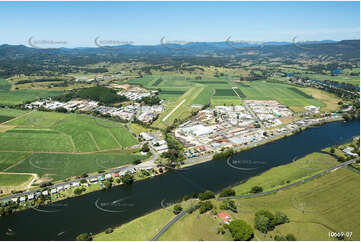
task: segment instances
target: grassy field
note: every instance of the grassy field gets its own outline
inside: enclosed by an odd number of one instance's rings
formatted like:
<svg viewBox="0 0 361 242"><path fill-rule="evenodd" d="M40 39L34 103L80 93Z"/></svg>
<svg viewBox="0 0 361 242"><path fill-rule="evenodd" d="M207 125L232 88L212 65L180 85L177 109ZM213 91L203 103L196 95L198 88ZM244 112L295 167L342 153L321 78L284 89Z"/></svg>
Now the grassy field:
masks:
<svg viewBox="0 0 361 242"><path fill-rule="evenodd" d="M11 85L7 80L1 79L0 80L0 104L9 105L20 104L24 102L34 100L34 99L47 97L54 96L58 95L62 93L61 91L52 91L44 89L40 90L41 89L30 89L14 90L10 90L11 86Z"/></svg>
<svg viewBox="0 0 361 242"><path fill-rule="evenodd" d="M356 86L360 86L360 76L351 76L341 75L343 74L333 76L329 75L321 74L307 74L306 76L312 79L317 80L328 80L335 81L341 83L345 83L350 84Z"/></svg>
<svg viewBox="0 0 361 242"><path fill-rule="evenodd" d="M19 186L30 181L30 179L34 176L30 175L14 174L0 174L0 190L3 189L7 189L4 187L14 187Z"/></svg>
<svg viewBox="0 0 361 242"><path fill-rule="evenodd" d="M184 118L190 115L193 110L197 110L194 108L192 108L192 104L194 104L194 101L204 89L204 87L195 87L188 89L188 91L181 96L175 101L168 103L167 106L166 111L161 114L157 120L153 123L152 127L164 128L169 125L174 124L173 123L175 119ZM175 108L180 104L181 104L176 110ZM173 112L169 117L168 114L172 112ZM162 120L166 118L166 120ZM184 102L182 101L185 100ZM175 110L174 112L172 111Z"/></svg>
<svg viewBox="0 0 361 242"><path fill-rule="evenodd" d="M219 77L205 76L201 79L197 79L195 75L166 74L162 75L157 75L147 76L129 81L129 83L139 84L147 88L154 89L156 88L161 90L160 97L169 101L171 105L180 101L191 87L198 87L205 88L193 100L192 104L208 104L210 96L215 92L212 98L212 105L239 105L243 102L239 99L264 100L277 100L281 103L297 111L304 111L303 107L309 105L320 106L323 110L328 111L334 108L337 99L333 96L321 91L295 87L290 85L274 82L259 81L247 82L235 82L231 81L232 77L226 76ZM237 87L236 92L240 95L240 99L232 89L232 87ZM158 81L161 77L163 81Z"/></svg>
<svg viewBox="0 0 361 242"><path fill-rule="evenodd" d="M1 191L1 187L10 186L18 186L22 184L27 183L32 177L32 175L13 174L0 174L0 189Z"/></svg>
<svg viewBox="0 0 361 242"><path fill-rule="evenodd" d="M340 163L331 155L317 152L318 153L312 153L289 164L276 167L263 173L262 175L250 178L246 183L235 187L236 194L239 195L248 194L253 186L261 186L264 191L272 190L297 181L316 174L322 171L335 166Z"/></svg>
<svg viewBox="0 0 361 242"><path fill-rule="evenodd" d="M0 123L2 123L17 117L27 113L28 111L13 109L0 108Z"/></svg>
<svg viewBox="0 0 361 242"><path fill-rule="evenodd" d="M263 208L272 212L281 211L289 216L290 222L276 227L273 231L264 234L254 229L255 233L253 240L272 240L276 234L285 235L289 233L294 234L297 240L337 240L328 236L328 232L334 231L340 232L353 231L352 240L359 240L360 236L360 189L359 174L348 169L342 168L316 179L270 195L253 198L235 200L238 210L238 214L228 210L227 213L234 219L238 218L244 220L253 227L255 212ZM245 183L234 187L238 194L248 192L251 186L260 185L267 189L274 188L284 181L294 182L303 177L308 177L311 173L325 169L338 163L330 155L319 153L314 153L287 165L274 168L257 177L252 178ZM201 215L198 210L190 214L188 214L174 224L158 239L162 241L215 240L233 240L228 230L224 235L217 234L217 230L222 224L220 219L209 212ZM96 240L149 240L176 215L165 209L160 209L116 228L112 234L100 233L93 238ZM214 212L222 211L219 207L222 202L211 200L215 207ZM187 208L193 200L181 203L183 208ZM139 234L134 231L145 231Z"/></svg>
<svg viewBox="0 0 361 242"><path fill-rule="evenodd" d="M28 156L31 153L21 152L0 152L0 171L4 171L4 170L20 161Z"/></svg>
<svg viewBox="0 0 361 242"><path fill-rule="evenodd" d="M138 143L136 139L122 124L115 122L85 115L73 114L67 114L51 112L40 112L36 111L23 117L8 122L7 124L17 126L17 127L2 133L0 133L0 137L4 137L0 142L0 150L38 151L57 152L90 152L100 150L119 149L122 147L127 147ZM28 142L30 140L33 142Z"/></svg>
<svg viewBox="0 0 361 242"><path fill-rule="evenodd" d="M238 82L238 87L245 96L243 99L258 100L276 100L285 105L291 108L296 107L303 107L309 105L313 105L317 106L324 107L324 104L320 101L305 93L301 88L297 88L286 84L278 83L272 83L264 81L255 81L246 83L239 84Z"/></svg>
<svg viewBox="0 0 361 242"><path fill-rule="evenodd" d="M143 241L150 241L156 233L160 231L160 229L168 223L170 219L174 217L174 215L171 210L162 209L157 211L136 219L115 229L112 234L107 234L104 232L98 234L94 236L93 240L98 241L115 241L119 240L128 241L136 241L134 240Z"/></svg>
<svg viewBox="0 0 361 242"><path fill-rule="evenodd" d="M51 179L55 181L82 174L83 173L89 173L120 166L131 162L138 159L142 160L148 157L146 156L140 155L125 151L120 151L122 152L87 154L33 154L25 159L24 161L8 170L8 172L33 173L37 173L42 178Z"/></svg>
<svg viewBox="0 0 361 242"><path fill-rule="evenodd" d="M0 150L7 151L34 151L57 152L72 152L73 150L69 137L65 135L52 130L38 129L13 128L13 129L7 131L0 134Z"/></svg>
<svg viewBox="0 0 361 242"><path fill-rule="evenodd" d="M349 231L353 232L352 240L359 240L360 236L360 210L359 206L360 200L359 188L360 190L359 175L347 169L342 168L332 173L315 180L272 195L248 199L241 199L235 200L239 213L234 213L228 210L227 213L234 219L239 218L254 226L254 213L262 208L273 212L280 211L286 213L291 222L277 227L266 235L255 229L255 240L273 240L273 237L277 234L285 235L289 233L294 234L297 240L336 240L328 236L328 232L335 231ZM222 238L216 233L221 223L220 219L215 217L209 213L202 215L197 211L190 215L186 215L183 219L179 221L161 236L160 240L198 240L202 239L213 240L231 240L230 236L228 231ZM212 203L217 207L216 212L220 212L219 206L220 202L213 200Z"/></svg>
<svg viewBox="0 0 361 242"><path fill-rule="evenodd" d="M18 116L24 113L11 110L1 110L1 114L14 117L17 115L18 118L13 119L5 124L12 127L0 133L0 170L6 170L8 172L31 173L35 173L39 174L40 178L48 180L60 180L65 178L82 174L119 166L138 160L143 160L149 157L128 151L122 149L139 143L128 130L125 126L121 123L85 115L35 111L22 116ZM104 153L109 150L114 153Z"/></svg>

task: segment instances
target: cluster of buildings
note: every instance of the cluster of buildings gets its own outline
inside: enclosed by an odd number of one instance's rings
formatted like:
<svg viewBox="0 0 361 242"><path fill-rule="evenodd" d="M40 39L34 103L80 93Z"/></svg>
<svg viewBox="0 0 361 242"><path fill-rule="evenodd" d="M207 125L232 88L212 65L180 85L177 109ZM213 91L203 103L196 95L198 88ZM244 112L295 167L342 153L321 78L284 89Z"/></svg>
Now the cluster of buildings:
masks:
<svg viewBox="0 0 361 242"><path fill-rule="evenodd" d="M160 113L164 112L165 108L163 105L144 106L139 103L136 103L120 107L99 106L98 102L85 100L73 100L66 102L60 102L47 99L33 102L25 105L25 108L30 109L37 109L41 107L50 110L55 110L59 108L65 108L69 112L78 110L85 112L98 112L103 115L115 116L122 120L128 121L132 121L136 119L143 122L147 123L151 122L157 118Z"/></svg>
<svg viewBox="0 0 361 242"><path fill-rule="evenodd" d="M64 108L68 111L73 111L77 110L84 111L92 111L97 108L98 108L98 102L94 101L80 100L73 100L66 102L64 102L54 101L50 99L45 99L47 100L42 100L31 102L33 103L27 104L26 103L25 108L30 109L37 109L41 107L42 107L49 110L55 110L59 108Z"/></svg>
<svg viewBox="0 0 361 242"><path fill-rule="evenodd" d="M150 167L137 167L139 168L132 167L128 167L117 172L108 173L88 178L86 183L82 183L79 181L74 181L70 183L65 184L61 184L53 187L52 188L41 191L35 191L26 195L21 195L17 197L11 198L10 200L14 202L24 202L33 200L37 198L42 195L45 196L50 196L61 192L69 189L83 186L87 187L92 184L101 183L107 179L116 178L123 176L128 172L132 174L136 173L137 170L145 170L149 171L153 170L153 167L149 166ZM7 202L8 201L3 202L6 204Z"/></svg>
<svg viewBox="0 0 361 242"><path fill-rule="evenodd" d="M297 118L285 119L284 118L295 116L289 109L276 101L262 100L246 100L243 106L217 106L199 111L197 115L192 119L182 124L173 130L174 136L185 145L185 149L184 154L186 158L192 158L221 151L227 148L239 148L263 142L268 139L287 134L298 130L304 127L327 121L327 119L340 118L335 115L328 117L312 118L306 117L301 119Z"/></svg>
<svg viewBox="0 0 361 242"><path fill-rule="evenodd" d="M168 151L168 146L167 141L163 139L161 134L156 134L148 132L142 132L141 134L140 132L140 137L145 141L149 143L154 150L158 153L161 154Z"/></svg>
<svg viewBox="0 0 361 242"><path fill-rule="evenodd" d="M155 90L150 91L148 90L140 87L134 86L129 86L127 89L123 88L124 90L117 92L118 95L124 96L133 101L138 101L144 98L145 97L150 97L156 94L159 91Z"/></svg>
<svg viewBox="0 0 361 242"><path fill-rule="evenodd" d="M211 108L199 111L194 119L184 123L174 130L175 137L183 143L186 147L184 155L188 158L196 157L206 153L218 152L224 148L229 148L245 144L259 141L265 138L263 134L265 130L259 128L258 121L246 110L244 106L216 106L215 108Z"/></svg>
<svg viewBox="0 0 361 242"><path fill-rule="evenodd" d="M283 123L280 119L280 118L292 116L294 114L287 107L274 100L247 100L243 102L249 106L266 128L279 126Z"/></svg>

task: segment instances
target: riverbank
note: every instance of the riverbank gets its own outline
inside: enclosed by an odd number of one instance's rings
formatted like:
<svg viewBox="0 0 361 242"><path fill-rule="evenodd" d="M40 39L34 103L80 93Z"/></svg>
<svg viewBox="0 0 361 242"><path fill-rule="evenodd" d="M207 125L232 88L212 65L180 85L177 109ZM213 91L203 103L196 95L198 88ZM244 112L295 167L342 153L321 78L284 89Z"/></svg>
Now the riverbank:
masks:
<svg viewBox="0 0 361 242"><path fill-rule="evenodd" d="M245 181L272 168L290 163L294 157L302 157L308 154L319 151L329 146L342 144L350 141L354 137L359 135L359 122L352 122L336 122L323 125L274 142L235 154L233 158L239 161L261 161L259 168L255 170L241 171L230 166L226 161L214 160L192 166L187 169L171 170L162 176L156 176L151 179L145 179L134 183L130 186L117 186L105 191L98 191L65 200L61 202L56 202L49 206L39 207L43 210L52 210L51 217L48 213L29 209L19 212L14 216L0 218L0 240L74 240L80 233L89 232L96 234L110 227L115 228L158 209L164 204L169 204L180 199L187 194L203 192L207 190L218 192L227 187L239 185L239 181ZM8 228L17 229L10 237L4 236ZM235 163L242 165L249 163ZM31 220L31 225L27 222Z"/></svg>
<svg viewBox="0 0 361 242"><path fill-rule="evenodd" d="M261 141L256 143L249 144L245 146L232 148L236 153L252 149L256 147L282 139L293 135L303 131L307 129L308 128L322 125L328 123L340 121L344 121L345 120L341 117L336 117L338 118L334 118L328 119L318 123L313 123L303 127L301 127L298 129L293 130L286 133L271 137L266 140ZM194 159L189 159L192 160L197 160L194 162L187 160L184 161L185 164L182 165L181 168L187 167L209 161L213 159L213 154L209 155L207 155L203 157L198 157Z"/></svg>
<svg viewBox="0 0 361 242"><path fill-rule="evenodd" d="M23 202L18 203L18 208L13 212L16 212L36 206L43 205L60 201L70 198L83 195L105 189L102 183L96 184L87 183L87 186L82 186L83 191L77 194L74 193L77 187L72 187L61 194L58 193L45 199L46 203L35 203L35 201L31 202L27 200L24 204ZM320 125L325 124L331 122L340 121L340 118L336 117L332 118L328 118L317 122L312 122L302 127L292 130L288 132L269 137L268 139L264 140L241 147L235 148L235 152L240 152L252 149L293 135L308 128L316 125ZM203 159L200 157L198 157L196 162L187 162L178 169L180 169L213 160L213 154L208 155ZM153 173L148 176L136 177L135 182L141 180L153 177L155 175L160 175L167 171L167 167L164 166L161 170L162 172ZM51 194L51 189L57 186L61 186L63 183L58 183L53 186L49 187L48 193ZM122 185L123 184L115 181L115 180L111 182L112 186ZM3 201L12 199L14 198L2 197L0 201ZM36 192L31 190L28 194ZM106 173L111 173L114 171L109 171ZM75 181L80 182L80 178ZM13 197L17 195L12 195ZM117 168L121 169L122 167Z"/></svg>
<svg viewBox="0 0 361 242"><path fill-rule="evenodd" d="M264 192L276 189L302 180L326 170L339 164L334 156L322 153L313 153L289 164L276 167L248 180L244 183L233 187L237 195L244 195L251 194L252 187L258 186L262 188ZM160 238L160 240L233 240L228 232L224 234L217 234L218 224L221 220L213 218L214 214L219 213L222 209L218 208L223 202L213 199L212 200L214 207L211 212L205 214L201 214L197 211L187 215L175 224L170 227ZM93 239L106 241L111 240L151 240L155 234L161 230L175 215L172 213L174 204L168 203L168 206L141 217L114 229L112 233L108 234L104 232L95 235ZM240 213L235 213L227 209L232 218L239 218L246 220L249 224L253 224L252 217L257 210L262 209L283 209L282 206L275 206L274 197L283 196L285 194L298 194L300 190L305 190L300 185L289 189L294 191L292 193L287 190L282 192L257 198L252 198L240 200L235 200ZM190 203L198 203L198 199L192 199L178 203L184 210L188 207ZM326 179L321 177L313 181L306 182L307 186L314 187L319 186L313 184L324 184L324 182L319 183L319 179ZM264 237L258 230L255 235L266 240L273 239L269 236L274 236L274 231ZM294 232L297 240L305 240L309 236ZM140 228L146 232L138 235L131 232ZM313 227L311 222L307 228L311 231L317 231L318 226ZM324 240L328 237L318 232L316 236ZM353 182L357 181L357 176L347 173L347 177L354 177ZM291 214L299 212L298 210L289 212L287 208L285 213ZM295 231L293 227L299 225L293 223L290 230ZM332 182L333 178L326 178ZM354 192L357 192L356 187L354 187ZM335 173L340 174L337 170ZM289 224L284 226L290 227ZM359 236L359 232L355 237Z"/></svg>

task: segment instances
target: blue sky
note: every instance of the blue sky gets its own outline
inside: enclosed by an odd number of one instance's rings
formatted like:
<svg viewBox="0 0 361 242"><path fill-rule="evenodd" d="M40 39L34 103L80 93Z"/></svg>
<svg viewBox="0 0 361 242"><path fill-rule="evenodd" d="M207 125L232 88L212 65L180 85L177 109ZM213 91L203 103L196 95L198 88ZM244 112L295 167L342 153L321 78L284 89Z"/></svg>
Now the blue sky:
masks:
<svg viewBox="0 0 361 242"><path fill-rule="evenodd" d="M359 39L360 31L360 2L0 2L0 44L27 44L28 39L32 36L37 40L66 41L67 47L84 46L94 46L94 39L98 36L103 40L127 41L136 44L157 44L164 35L167 40L192 41L223 41L231 35L233 40L276 41L290 41L294 36L298 36L297 40L318 40L331 39L335 40L350 39Z"/></svg>

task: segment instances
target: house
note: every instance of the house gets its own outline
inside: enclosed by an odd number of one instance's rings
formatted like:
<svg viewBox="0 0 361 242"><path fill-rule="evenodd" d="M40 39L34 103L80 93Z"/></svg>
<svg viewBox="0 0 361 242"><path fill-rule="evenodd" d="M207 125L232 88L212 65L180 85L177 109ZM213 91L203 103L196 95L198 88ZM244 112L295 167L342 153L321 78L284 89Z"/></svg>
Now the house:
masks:
<svg viewBox="0 0 361 242"><path fill-rule="evenodd" d="M73 187L77 187L81 185L80 184L79 182L73 182L72 185Z"/></svg>
<svg viewBox="0 0 361 242"><path fill-rule="evenodd" d="M109 179L113 176L110 174L106 174L105 177L105 179Z"/></svg>
<svg viewBox="0 0 361 242"><path fill-rule="evenodd" d="M102 176L98 176L98 180L100 181L104 181L104 177Z"/></svg>
<svg viewBox="0 0 361 242"><path fill-rule="evenodd" d="M223 211L219 213L218 216L222 219L224 223L229 224L231 220L232 221L231 217L225 212Z"/></svg>
<svg viewBox="0 0 361 242"><path fill-rule="evenodd" d="M341 151L345 152L344 153L350 156L357 157L358 155L358 154L351 152L355 150L354 149L353 147L347 147Z"/></svg>
<svg viewBox="0 0 361 242"><path fill-rule="evenodd" d="M64 184L64 189L70 189L70 184L66 184L65 186Z"/></svg>
<svg viewBox="0 0 361 242"><path fill-rule="evenodd" d="M48 191L46 190L42 192L42 195L47 196L48 195Z"/></svg>
<svg viewBox="0 0 361 242"><path fill-rule="evenodd" d="M25 202L26 200L26 198L24 197L20 197L20 202Z"/></svg>
<svg viewBox="0 0 361 242"><path fill-rule="evenodd" d="M57 189L55 188L53 189L51 189L50 193L53 194L57 193Z"/></svg>
<svg viewBox="0 0 361 242"><path fill-rule="evenodd" d="M99 180L96 178L91 178L90 181L91 183L95 183Z"/></svg>
<svg viewBox="0 0 361 242"><path fill-rule="evenodd" d="M114 173L113 172L112 177L116 178L114 177L119 177L119 174L118 173Z"/></svg>
<svg viewBox="0 0 361 242"><path fill-rule="evenodd" d="M57 192L64 190L64 187L62 186L58 186L57 188Z"/></svg>
<svg viewBox="0 0 361 242"><path fill-rule="evenodd" d="M29 194L28 196L28 200L33 200L34 198L34 194Z"/></svg>
<svg viewBox="0 0 361 242"><path fill-rule="evenodd" d="M18 198L12 198L11 200L16 203L18 200Z"/></svg>

